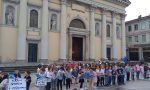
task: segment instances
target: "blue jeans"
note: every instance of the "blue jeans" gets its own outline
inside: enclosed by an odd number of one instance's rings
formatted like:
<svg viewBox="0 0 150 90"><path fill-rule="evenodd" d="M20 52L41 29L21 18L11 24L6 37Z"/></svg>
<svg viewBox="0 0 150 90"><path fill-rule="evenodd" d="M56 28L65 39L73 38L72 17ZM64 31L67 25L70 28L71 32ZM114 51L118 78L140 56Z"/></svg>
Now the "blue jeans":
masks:
<svg viewBox="0 0 150 90"><path fill-rule="evenodd" d="M116 81L116 76L112 76L112 84L115 85Z"/></svg>
<svg viewBox="0 0 150 90"><path fill-rule="evenodd" d="M112 77L113 76L108 76L108 85L111 85Z"/></svg>
<svg viewBox="0 0 150 90"><path fill-rule="evenodd" d="M124 79L125 75L121 75L121 84L124 84Z"/></svg>
<svg viewBox="0 0 150 90"><path fill-rule="evenodd" d="M117 77L117 81L118 85L121 85L121 75L120 75Z"/></svg>

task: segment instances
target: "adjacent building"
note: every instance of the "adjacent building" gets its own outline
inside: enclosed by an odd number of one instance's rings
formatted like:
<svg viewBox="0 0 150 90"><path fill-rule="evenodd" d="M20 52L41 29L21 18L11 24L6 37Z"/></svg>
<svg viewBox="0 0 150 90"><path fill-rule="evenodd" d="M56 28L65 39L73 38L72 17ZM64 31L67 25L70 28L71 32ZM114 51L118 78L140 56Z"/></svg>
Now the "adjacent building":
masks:
<svg viewBox="0 0 150 90"><path fill-rule="evenodd" d="M125 26L125 8L130 4L130 0L0 0L0 57L1 63L22 63L26 64L32 62L45 62L71 60L77 61L96 60L119 60L124 57L126 57L126 49Z"/></svg>
<svg viewBox="0 0 150 90"><path fill-rule="evenodd" d="M127 42L127 54L130 60L133 61L143 61L150 62L150 16L144 16L146 17L139 16L138 18L133 20L129 21L126 22L126 28L127 40L126 38Z"/></svg>

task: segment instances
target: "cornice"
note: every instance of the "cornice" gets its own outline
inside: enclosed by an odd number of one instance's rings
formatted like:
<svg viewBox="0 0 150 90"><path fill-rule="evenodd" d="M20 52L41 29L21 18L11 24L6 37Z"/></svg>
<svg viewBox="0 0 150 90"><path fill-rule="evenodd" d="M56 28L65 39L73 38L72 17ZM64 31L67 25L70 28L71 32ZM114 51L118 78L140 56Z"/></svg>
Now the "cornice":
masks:
<svg viewBox="0 0 150 90"><path fill-rule="evenodd" d="M130 5L132 3L128 0L106 0L108 1L112 3L113 3L124 6L126 7Z"/></svg>
<svg viewBox="0 0 150 90"><path fill-rule="evenodd" d="M126 13L125 9L119 9L105 4L98 2L97 2L93 0L77 0L75 1L81 2L86 4L91 5L95 7L104 9L108 11L111 11L116 12L121 14L125 14Z"/></svg>
<svg viewBox="0 0 150 90"><path fill-rule="evenodd" d="M8 2L18 4L20 3L20 0L3 0L4 2Z"/></svg>
<svg viewBox="0 0 150 90"><path fill-rule="evenodd" d="M38 5L36 5L32 3L27 2L27 5L30 7L34 7L40 9L38 8L42 8L42 6Z"/></svg>

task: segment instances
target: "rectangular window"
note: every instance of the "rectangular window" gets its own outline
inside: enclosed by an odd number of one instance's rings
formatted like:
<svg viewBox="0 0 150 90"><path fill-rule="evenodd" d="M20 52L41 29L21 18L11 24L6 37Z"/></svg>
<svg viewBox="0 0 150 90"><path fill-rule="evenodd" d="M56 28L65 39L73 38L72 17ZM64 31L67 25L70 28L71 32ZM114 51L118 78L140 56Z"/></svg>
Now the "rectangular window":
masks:
<svg viewBox="0 0 150 90"><path fill-rule="evenodd" d="M132 27L130 26L128 26L128 32L131 32L132 31Z"/></svg>
<svg viewBox="0 0 150 90"><path fill-rule="evenodd" d="M143 43L146 42L146 35L142 35L142 41Z"/></svg>
<svg viewBox="0 0 150 90"><path fill-rule="evenodd" d="M149 22L149 30L150 28L150 20Z"/></svg>
<svg viewBox="0 0 150 90"><path fill-rule="evenodd" d="M135 36L135 42L138 42L138 36Z"/></svg>
<svg viewBox="0 0 150 90"><path fill-rule="evenodd" d="M134 28L135 31L138 30L138 24L136 24L135 23Z"/></svg>
<svg viewBox="0 0 150 90"><path fill-rule="evenodd" d="M146 29L146 22L143 22L141 25L141 29L144 29L142 30Z"/></svg>
<svg viewBox="0 0 150 90"><path fill-rule="evenodd" d="M131 35L128 39L129 42L132 42L132 38Z"/></svg>

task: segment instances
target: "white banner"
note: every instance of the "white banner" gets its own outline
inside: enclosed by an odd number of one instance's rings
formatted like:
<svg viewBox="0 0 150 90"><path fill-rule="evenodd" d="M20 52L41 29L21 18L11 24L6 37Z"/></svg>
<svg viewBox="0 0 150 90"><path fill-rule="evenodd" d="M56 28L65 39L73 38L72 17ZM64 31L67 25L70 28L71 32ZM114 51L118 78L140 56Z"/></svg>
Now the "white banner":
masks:
<svg viewBox="0 0 150 90"><path fill-rule="evenodd" d="M21 78L18 78L14 79L9 79L8 90L26 90L26 80Z"/></svg>

